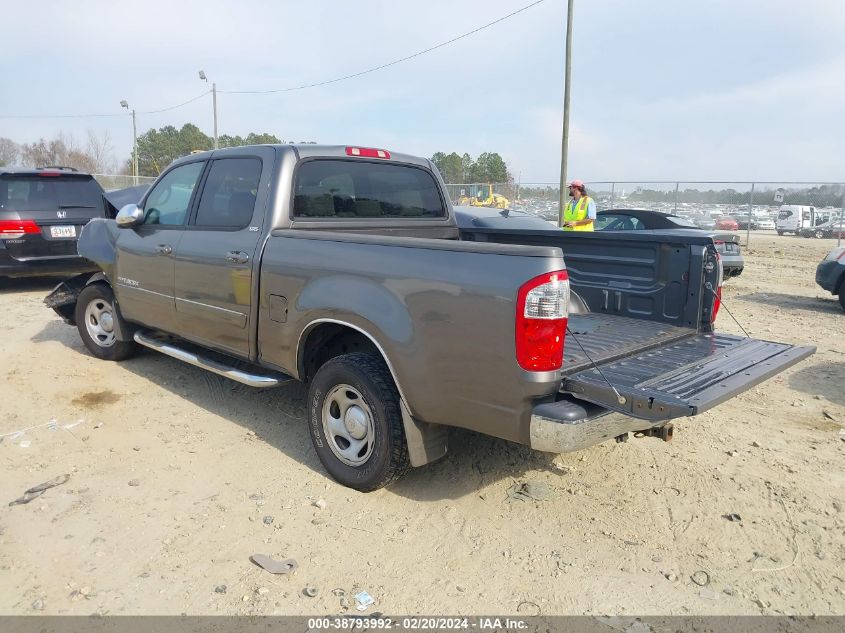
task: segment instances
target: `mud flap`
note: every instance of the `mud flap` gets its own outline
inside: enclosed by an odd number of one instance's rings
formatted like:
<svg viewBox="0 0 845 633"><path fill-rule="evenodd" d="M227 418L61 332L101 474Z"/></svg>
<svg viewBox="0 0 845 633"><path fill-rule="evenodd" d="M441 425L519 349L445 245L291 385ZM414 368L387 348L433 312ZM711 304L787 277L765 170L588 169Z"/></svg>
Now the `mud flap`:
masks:
<svg viewBox="0 0 845 633"><path fill-rule="evenodd" d="M400 403L404 429L410 460L412 467L419 467L437 460L444 456L448 452L449 427L421 422L414 419L411 415L403 399Z"/></svg>
<svg viewBox="0 0 845 633"><path fill-rule="evenodd" d="M600 365L601 374L594 367L563 377L561 390L612 410L646 420L664 420L699 414L749 389L813 354L816 348L797 346L717 333L700 333L647 351ZM609 386L608 381L613 385L621 398Z"/></svg>

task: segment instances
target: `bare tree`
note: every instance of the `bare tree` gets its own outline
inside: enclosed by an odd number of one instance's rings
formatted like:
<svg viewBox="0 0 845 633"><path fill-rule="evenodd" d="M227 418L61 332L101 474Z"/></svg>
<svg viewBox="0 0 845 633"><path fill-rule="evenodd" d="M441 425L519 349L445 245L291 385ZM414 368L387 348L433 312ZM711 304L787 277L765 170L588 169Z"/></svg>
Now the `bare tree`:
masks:
<svg viewBox="0 0 845 633"><path fill-rule="evenodd" d="M94 130L88 128L87 132L88 138L87 153L94 165L96 173L107 174L115 173L116 163L113 153L110 134L107 130L103 131L101 135Z"/></svg>
<svg viewBox="0 0 845 633"><path fill-rule="evenodd" d="M96 163L89 154L79 149L72 135L66 135L60 132L56 137L48 141L42 137L39 141L29 144L22 144L21 149L22 163L27 166L35 167L54 166L65 166L91 173L96 171Z"/></svg>
<svg viewBox="0 0 845 633"><path fill-rule="evenodd" d="M0 137L0 166L13 165L18 162L21 153L19 145L10 139L5 137Z"/></svg>

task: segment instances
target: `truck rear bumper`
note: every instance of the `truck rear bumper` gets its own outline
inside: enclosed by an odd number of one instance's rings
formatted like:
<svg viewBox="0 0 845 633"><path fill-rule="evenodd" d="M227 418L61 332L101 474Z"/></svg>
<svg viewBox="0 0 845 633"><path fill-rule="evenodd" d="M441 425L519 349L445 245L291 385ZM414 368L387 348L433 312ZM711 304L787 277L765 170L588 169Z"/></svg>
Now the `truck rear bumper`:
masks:
<svg viewBox="0 0 845 633"><path fill-rule="evenodd" d="M584 401L578 401L573 398L539 405L533 409L530 424L530 447L535 450L554 453L560 453L577 451L602 442L628 432L642 431L665 425L669 420L656 421L644 420L611 411Z"/></svg>

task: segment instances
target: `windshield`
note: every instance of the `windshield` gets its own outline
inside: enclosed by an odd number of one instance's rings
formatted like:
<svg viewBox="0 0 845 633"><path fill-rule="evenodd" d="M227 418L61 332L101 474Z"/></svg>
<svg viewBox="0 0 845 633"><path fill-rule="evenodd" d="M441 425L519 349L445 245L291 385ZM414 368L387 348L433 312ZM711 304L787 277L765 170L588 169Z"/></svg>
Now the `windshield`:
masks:
<svg viewBox="0 0 845 633"><path fill-rule="evenodd" d="M72 176L47 176L10 174L0 177L0 210L21 212L42 211L55 211L71 208L102 208L102 190L94 179L89 176L80 177Z"/></svg>

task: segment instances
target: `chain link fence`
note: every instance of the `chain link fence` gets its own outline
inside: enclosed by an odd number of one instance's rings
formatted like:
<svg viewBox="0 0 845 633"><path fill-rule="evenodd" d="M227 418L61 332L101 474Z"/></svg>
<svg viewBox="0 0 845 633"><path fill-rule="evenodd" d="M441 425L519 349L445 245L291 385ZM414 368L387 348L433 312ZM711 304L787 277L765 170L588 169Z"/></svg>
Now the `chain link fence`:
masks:
<svg viewBox="0 0 845 633"><path fill-rule="evenodd" d="M824 182L768 182L588 181L587 186L588 194L594 199L598 210L629 208L647 209L684 216L703 228L718 228L717 222L725 219L724 226L733 226L728 219L733 218L739 231L744 231L748 241L752 233L776 233L777 219L784 205L799 205L804 208L797 212L799 216L795 234L810 237L838 237L845 234L845 184ZM489 190L506 199L507 207L532 213L550 221L558 221L559 188L557 183L511 183L467 183L446 185L453 204L481 204Z"/></svg>
<svg viewBox="0 0 845 633"><path fill-rule="evenodd" d="M92 174L94 177L105 190L108 191L146 184L148 185L155 181L155 177L149 177L125 175L103 174Z"/></svg>

